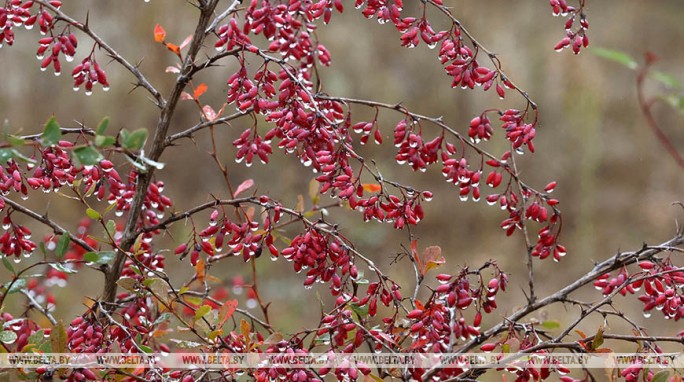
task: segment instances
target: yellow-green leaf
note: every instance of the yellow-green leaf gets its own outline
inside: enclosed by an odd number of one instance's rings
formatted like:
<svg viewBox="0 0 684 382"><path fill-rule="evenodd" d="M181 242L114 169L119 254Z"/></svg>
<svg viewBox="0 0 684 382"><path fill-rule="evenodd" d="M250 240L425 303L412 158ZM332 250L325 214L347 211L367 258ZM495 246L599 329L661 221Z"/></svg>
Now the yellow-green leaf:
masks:
<svg viewBox="0 0 684 382"><path fill-rule="evenodd" d="M198 320L207 315L211 310L212 309L211 306L207 305L203 305L197 309L195 313L194 319L197 320Z"/></svg>
<svg viewBox="0 0 684 382"><path fill-rule="evenodd" d="M86 213L87 216L91 219L95 220L99 220L101 217L100 213L97 211L91 208L87 208Z"/></svg>

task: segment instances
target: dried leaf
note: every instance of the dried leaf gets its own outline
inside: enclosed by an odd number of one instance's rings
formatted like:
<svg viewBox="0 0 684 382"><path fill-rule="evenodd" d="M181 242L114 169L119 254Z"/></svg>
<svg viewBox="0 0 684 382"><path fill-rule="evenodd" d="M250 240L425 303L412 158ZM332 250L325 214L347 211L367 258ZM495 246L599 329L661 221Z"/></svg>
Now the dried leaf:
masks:
<svg viewBox="0 0 684 382"><path fill-rule="evenodd" d="M430 270L439 267L445 263L445 258L441 255L442 251L440 246L430 246L424 249L422 256L424 265L421 272L423 276Z"/></svg>
<svg viewBox="0 0 684 382"><path fill-rule="evenodd" d="M197 277L200 282L204 282L205 274L205 264L203 260L199 259L198 263L195 266Z"/></svg>
<svg viewBox="0 0 684 382"><path fill-rule="evenodd" d="M235 191L232 197L236 197L241 193L253 187L254 183L253 179L247 179L240 184Z"/></svg>
<svg viewBox="0 0 684 382"><path fill-rule="evenodd" d="M202 83L196 88L195 89L193 95L194 95L194 99L197 99L207 91L208 87L206 84Z"/></svg>
<svg viewBox="0 0 684 382"><path fill-rule="evenodd" d="M319 186L319 182L314 178L309 182L309 186L308 191L310 199L313 205L317 205L319 203L320 199Z"/></svg>
<svg viewBox="0 0 684 382"><path fill-rule="evenodd" d="M243 319L241 319L240 327L240 331L241 333L246 339L249 338L250 326L249 322Z"/></svg>
<svg viewBox="0 0 684 382"><path fill-rule="evenodd" d="M297 204L294 210L300 213L304 212L304 199L302 195L300 193L297 197Z"/></svg>
<svg viewBox="0 0 684 382"><path fill-rule="evenodd" d="M59 321L51 330L50 335L51 349L53 353L64 353L68 352L67 347L67 334L63 322Z"/></svg>
<svg viewBox="0 0 684 382"><path fill-rule="evenodd" d="M166 34L166 32L162 26L158 24L157 23L154 29L154 38L156 42L161 43L165 40Z"/></svg>

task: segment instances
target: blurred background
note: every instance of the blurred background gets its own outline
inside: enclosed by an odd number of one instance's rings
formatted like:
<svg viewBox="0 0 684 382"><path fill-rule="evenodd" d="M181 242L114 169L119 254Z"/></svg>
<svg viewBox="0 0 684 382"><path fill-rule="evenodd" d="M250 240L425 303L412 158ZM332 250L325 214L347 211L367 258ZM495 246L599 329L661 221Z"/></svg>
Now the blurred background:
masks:
<svg viewBox="0 0 684 382"><path fill-rule="evenodd" d="M569 252L559 265L550 260L535 262L538 294L548 295L590 269L593 264L618 252L665 241L675 233L677 219L682 220L682 208L671 204L683 200L683 170L668 156L646 124L636 101L636 72L585 51L577 57L569 51L555 53L553 47L563 36L564 19L553 17L547 2L533 0L505 1L444 0L467 29L488 49L498 54L508 75L537 102L541 114L534 155L526 154L517 163L526 182L540 189L553 179L560 183L554 194L560 200L563 213L562 242ZM343 15L335 14L330 26L318 29L319 38L332 53L333 65L320 71L326 93L403 104L419 114L444 117L445 122L466 134L469 120L488 108L524 107L523 100L512 93L502 102L492 92L453 90L436 57L438 52L423 45L411 50L400 47L399 35L393 27L365 19L349 3ZM142 89L131 91L133 78L99 51L97 58L107 71L112 88L106 93L97 88L92 96L72 91L71 65L66 65L62 77L40 71L35 56L37 31L19 31L14 46L0 49L1 85L0 118L8 121L14 134L36 133L53 113L63 126L75 126L77 121L93 127L105 116L111 117L110 134L117 129L154 128L159 114ZM413 232L419 239L419 249L439 244L448 263L435 273L454 273L464 264L475 267L492 258L510 275L511 289L499 298L500 309L488 319L492 324L525 301L521 290L526 284L524 243L520 234L507 239L498 224L505 217L499 209L482 203L460 202L456 190L444 182L438 166L421 174L395 164L391 136L399 115L381 111L380 124L386 144L364 148L361 153L376 160L383 176L435 192L435 199L426 205L426 218ZM88 9L91 27L132 63L140 63L140 69L166 95L176 77L163 71L175 62L173 56L153 41L152 30L156 22L167 28L167 41L179 43L194 30L195 11L186 1L82 1L65 3L64 10L78 20L84 20ZM678 0L646 1L588 1L589 33L591 46L620 50L639 59L649 50L661 58L656 67L684 81L684 2ZM200 134L194 144L187 139L160 158L168 166L157 174L179 211L210 199L209 194L227 196L223 180L208 154L210 143L207 134ZM217 129L221 159L228 164L233 185L253 177L259 193L267 193L294 207L300 194L306 197L313 174L294 159L276 151L269 166L257 164L250 168L234 163L232 140L252 123L248 118ZM263 297L272 303L271 314L285 331L297 331L317 321L319 310L316 299L329 293L321 287L306 291L300 286L304 278L282 260L271 263L265 256L257 260ZM402 285L407 296L413 288L413 272L407 259L389 265L408 243L406 234L379 223L363 224L359 214L330 209L330 219L339 223L344 234ZM82 271L67 288L53 290L58 300L56 316L70 317L83 311L82 290L96 298L103 277L95 271ZM73 228L84 213L79 203L52 195L46 199L37 194L26 203ZM210 89L201 99L218 109L225 98L227 77L235 71L235 59L226 59L223 66L204 71L195 83L206 82ZM683 115L664 104L654 108L658 121L676 148L684 148ZM643 319L637 299L618 297L619 306L653 329L652 334L677 332L676 324L664 325L658 314ZM233 278L241 274L251 283L250 269L235 257L211 269L230 289ZM176 133L197 123L199 115L194 104L183 102L178 109L171 130ZM171 229L174 238L160 244L158 249L171 248L189 236L189 227L181 223ZM558 308L538 316L571 323L576 310ZM171 275L188 275L187 267L170 257L166 264ZM497 129L494 141L485 146L496 154L507 149ZM24 309L21 297L10 299L7 309L18 314ZM81 35L77 62L92 45ZM652 96L666 91L653 81L646 89ZM358 120L371 117L373 111L355 107ZM598 298L598 293L589 287L580 298ZM590 321L583 329L590 334L600 320ZM43 227L28 223L38 238ZM417 12L417 5L406 4L406 13ZM436 14L432 24L446 26ZM615 331L625 327L609 321ZM5 280L8 272L0 270L0 280ZM429 126L428 137L439 133Z"/></svg>

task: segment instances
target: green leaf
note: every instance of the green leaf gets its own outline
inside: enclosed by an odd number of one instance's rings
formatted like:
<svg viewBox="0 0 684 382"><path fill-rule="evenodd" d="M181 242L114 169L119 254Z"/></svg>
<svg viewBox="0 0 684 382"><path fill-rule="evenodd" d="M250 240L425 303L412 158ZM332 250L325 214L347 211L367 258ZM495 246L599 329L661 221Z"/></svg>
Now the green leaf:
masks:
<svg viewBox="0 0 684 382"><path fill-rule="evenodd" d="M14 158L14 150L6 148L2 148L4 149L0 149L0 163L3 164L7 163L10 160Z"/></svg>
<svg viewBox="0 0 684 382"><path fill-rule="evenodd" d="M102 154L94 148L90 146L83 146L85 147L80 147L74 150L74 154L76 158L81 165L95 165L99 163L103 158Z"/></svg>
<svg viewBox="0 0 684 382"><path fill-rule="evenodd" d="M43 144L48 146L51 145L56 145L62 137L61 127L57 122L54 116L49 119L45 125L45 127L41 137Z"/></svg>
<svg viewBox="0 0 684 382"><path fill-rule="evenodd" d="M2 262L5 268L14 274L16 274L16 273L13 266L9 261L6 256L3 256L2 258Z"/></svg>
<svg viewBox="0 0 684 382"><path fill-rule="evenodd" d="M63 322L59 321L52 329L50 333L51 352L56 353L68 353L67 344L67 334Z"/></svg>
<svg viewBox="0 0 684 382"><path fill-rule="evenodd" d="M17 337L16 333L12 331L0 331L0 342L10 344L16 341Z"/></svg>
<svg viewBox="0 0 684 382"><path fill-rule="evenodd" d="M8 142L14 147L19 147L24 146L25 142L25 140L19 137L13 135L9 135L7 138Z"/></svg>
<svg viewBox="0 0 684 382"><path fill-rule="evenodd" d="M106 148L112 146L116 142L116 138L112 136L96 135L95 140L95 145L101 148Z"/></svg>
<svg viewBox="0 0 684 382"><path fill-rule="evenodd" d="M64 264L60 263L49 263L49 266L58 271L63 272L69 274L73 274L78 272L77 270L66 267Z"/></svg>
<svg viewBox="0 0 684 382"><path fill-rule="evenodd" d="M175 343L178 348L189 349L193 348L197 348L201 346L201 344L196 342L191 341L181 340L171 339L171 341Z"/></svg>
<svg viewBox="0 0 684 382"><path fill-rule="evenodd" d="M62 258L66 252L69 245L70 241L71 240L69 235L65 233L59 239L55 250L55 254L58 259Z"/></svg>
<svg viewBox="0 0 684 382"><path fill-rule="evenodd" d="M153 326L154 326L169 320L172 316L169 312L164 312L156 319L152 325Z"/></svg>
<svg viewBox="0 0 684 382"><path fill-rule="evenodd" d="M14 149L11 149L13 158L15 158L25 162L34 164L38 163L33 159L26 156L20 152Z"/></svg>
<svg viewBox="0 0 684 382"><path fill-rule="evenodd" d="M148 354L155 352L153 350L153 349L145 345L139 344L138 347L144 352Z"/></svg>
<svg viewBox="0 0 684 382"><path fill-rule="evenodd" d="M109 118L110 117L104 117L99 124L96 131L97 135L101 135L104 133L108 126L110 121Z"/></svg>
<svg viewBox="0 0 684 382"><path fill-rule="evenodd" d="M664 85L669 88L676 89L681 88L681 83L673 76L667 73L661 71L654 70L650 71L650 76L654 79L660 82Z"/></svg>
<svg viewBox="0 0 684 382"><path fill-rule="evenodd" d="M195 313L194 319L197 320L198 320L207 315L211 310L212 309L211 306L207 305L203 305L197 309Z"/></svg>
<svg viewBox="0 0 684 382"><path fill-rule="evenodd" d="M7 289L9 286L9 290L7 290L6 294L12 294L18 292L23 288L26 286L26 279L15 279L17 280L12 283L11 281L4 285L2 289ZM11 282L11 287L10 285Z"/></svg>
<svg viewBox="0 0 684 382"><path fill-rule="evenodd" d="M86 214L90 219L97 220L101 219L101 216L99 212L91 208L87 208L86 213Z"/></svg>
<svg viewBox="0 0 684 382"><path fill-rule="evenodd" d="M111 220L108 220L105 225L106 232L109 236L114 237L116 233L116 229L117 229L115 221Z"/></svg>
<svg viewBox="0 0 684 382"><path fill-rule="evenodd" d="M350 303L349 306L353 312L357 314L359 317L364 318L368 316L368 305L370 304L365 304L364 306L360 306L356 303Z"/></svg>
<svg viewBox="0 0 684 382"><path fill-rule="evenodd" d="M125 130L122 130L121 134L123 139L123 147L129 150L138 150L143 147L148 134L147 129L141 128L129 133Z"/></svg>
<svg viewBox="0 0 684 382"><path fill-rule="evenodd" d="M39 346L48 340L45 337L44 329L43 331L42 329L35 332L31 335L29 336L28 340L28 344L33 344L37 346Z"/></svg>
<svg viewBox="0 0 684 382"><path fill-rule="evenodd" d="M590 51L597 56L603 58L616 62L625 66L633 70L637 68L638 64L632 57L625 53L620 51L601 48L594 48Z"/></svg>
<svg viewBox="0 0 684 382"><path fill-rule="evenodd" d="M559 321L555 320L547 320L541 323L541 325L546 329L551 329L549 330L561 328L560 327L561 325Z"/></svg>
<svg viewBox="0 0 684 382"><path fill-rule="evenodd" d="M115 251L102 251L100 252L88 252L83 255L83 259L88 262L91 262L98 265L102 265L110 263L115 257Z"/></svg>
<svg viewBox="0 0 684 382"><path fill-rule="evenodd" d="M651 380L651 382L667 382L669 378L669 372L665 370L664 370L655 374Z"/></svg>

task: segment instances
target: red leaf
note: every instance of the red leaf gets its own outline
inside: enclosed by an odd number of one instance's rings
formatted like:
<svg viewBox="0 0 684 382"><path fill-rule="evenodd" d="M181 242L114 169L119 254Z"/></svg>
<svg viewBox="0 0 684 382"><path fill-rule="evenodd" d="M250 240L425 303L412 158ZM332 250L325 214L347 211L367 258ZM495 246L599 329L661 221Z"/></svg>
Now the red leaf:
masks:
<svg viewBox="0 0 684 382"><path fill-rule="evenodd" d="M197 99L203 94L205 93L208 88L206 84L202 83L194 90L194 98Z"/></svg>
<svg viewBox="0 0 684 382"><path fill-rule="evenodd" d="M233 195L233 197L237 197L240 193L247 190L252 187L254 183L253 179L247 179L238 186Z"/></svg>
<svg viewBox="0 0 684 382"><path fill-rule="evenodd" d="M158 24L157 23L154 29L154 38L156 42L161 43L165 40L166 34L166 33L163 27Z"/></svg>
<svg viewBox="0 0 684 382"><path fill-rule="evenodd" d="M176 45L171 43L167 43L169 44L166 44L167 49L171 51L180 57L180 48Z"/></svg>
<svg viewBox="0 0 684 382"><path fill-rule="evenodd" d="M221 320L217 326L219 328L231 317L236 310L236 309L238 305L238 301L236 300L227 300L220 309L220 314L222 315Z"/></svg>

